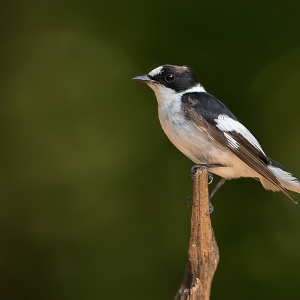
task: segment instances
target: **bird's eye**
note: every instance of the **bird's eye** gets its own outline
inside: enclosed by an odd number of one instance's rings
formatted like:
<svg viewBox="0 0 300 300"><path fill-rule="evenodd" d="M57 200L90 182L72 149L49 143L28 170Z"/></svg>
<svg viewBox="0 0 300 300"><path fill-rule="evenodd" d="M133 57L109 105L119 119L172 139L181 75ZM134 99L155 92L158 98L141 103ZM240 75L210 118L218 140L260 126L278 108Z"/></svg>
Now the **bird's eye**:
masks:
<svg viewBox="0 0 300 300"><path fill-rule="evenodd" d="M172 74L168 74L165 76L165 80L167 83L171 83L174 82L175 78L176 77Z"/></svg>

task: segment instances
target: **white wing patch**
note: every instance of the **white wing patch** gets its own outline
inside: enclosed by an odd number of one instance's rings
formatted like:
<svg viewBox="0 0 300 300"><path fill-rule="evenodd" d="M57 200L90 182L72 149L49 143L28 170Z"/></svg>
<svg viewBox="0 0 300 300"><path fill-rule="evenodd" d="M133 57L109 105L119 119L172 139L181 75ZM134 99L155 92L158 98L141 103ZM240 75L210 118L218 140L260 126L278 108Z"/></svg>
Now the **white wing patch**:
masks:
<svg viewBox="0 0 300 300"><path fill-rule="evenodd" d="M216 126L221 130L226 133L226 132L230 132L234 131L240 134L255 147L259 150L265 155L265 154L261 147L259 143L256 139L246 127L239 122L233 119L226 115L219 115L217 119L215 119L215 120L217 124ZM234 140L235 144L237 144L238 143ZM228 136L225 137L229 140Z"/></svg>
<svg viewBox="0 0 300 300"><path fill-rule="evenodd" d="M224 134L228 141L231 146L237 149L238 148L240 147L239 143L233 138L228 134L225 132Z"/></svg>

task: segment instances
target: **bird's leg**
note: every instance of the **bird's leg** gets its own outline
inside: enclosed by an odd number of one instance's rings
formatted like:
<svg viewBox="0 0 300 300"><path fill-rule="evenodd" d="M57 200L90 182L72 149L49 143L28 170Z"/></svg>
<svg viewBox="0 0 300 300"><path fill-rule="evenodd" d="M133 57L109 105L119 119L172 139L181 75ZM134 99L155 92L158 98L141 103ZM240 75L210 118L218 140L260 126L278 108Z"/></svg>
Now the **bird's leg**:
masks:
<svg viewBox="0 0 300 300"><path fill-rule="evenodd" d="M219 164L195 164L191 169L190 175L192 180L194 180L195 175L198 169L199 168L204 167L208 168L219 167L223 167L223 165ZM219 188L225 183L226 179L222 178L221 179L210 194L209 195L209 210L207 213L207 214L211 214L213 212L214 208L214 207L210 201ZM213 181L213 176L209 171L208 173L208 184L211 184ZM189 207L189 203L192 201L192 197L190 196L189 198L188 196L185 202L186 206Z"/></svg>
<svg viewBox="0 0 300 300"><path fill-rule="evenodd" d="M211 200L213 196L220 187L224 184L226 180L225 178L221 178L220 180L213 190L209 195L209 211L205 214L211 214L213 212L214 208L214 207L211 202L210 200Z"/></svg>
<svg viewBox="0 0 300 300"><path fill-rule="evenodd" d="M211 165L205 164L195 164L191 169L190 175L192 180L194 180L194 179L197 169L203 166L207 167ZM192 200L192 196L188 196L185 201L185 204L188 208ZM208 174L208 184L211 184L213 181L213 173L212 175L209 171ZM210 202L210 210L208 211L212 212L213 211L213 207ZM215 164L212 166L216 166ZM212 210L211 208L212 206Z"/></svg>
<svg viewBox="0 0 300 300"><path fill-rule="evenodd" d="M224 184L226 180L225 178L221 178L220 180L211 193L210 192L209 199L211 200L214 195L220 187Z"/></svg>

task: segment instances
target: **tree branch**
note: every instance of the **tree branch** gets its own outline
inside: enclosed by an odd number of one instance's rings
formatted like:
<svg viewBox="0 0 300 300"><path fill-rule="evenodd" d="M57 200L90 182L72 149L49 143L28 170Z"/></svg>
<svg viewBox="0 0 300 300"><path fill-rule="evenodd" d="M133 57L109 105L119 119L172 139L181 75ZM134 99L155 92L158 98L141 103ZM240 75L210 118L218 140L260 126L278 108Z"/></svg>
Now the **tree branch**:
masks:
<svg viewBox="0 0 300 300"><path fill-rule="evenodd" d="M188 262L186 266L185 274L180 288L174 300L209 300L211 288L212 280L219 261L219 252L211 223L210 215L208 214L209 208L208 175L207 167L201 167L195 174L193 190L193 200L191 220L191 233L188 254Z"/></svg>

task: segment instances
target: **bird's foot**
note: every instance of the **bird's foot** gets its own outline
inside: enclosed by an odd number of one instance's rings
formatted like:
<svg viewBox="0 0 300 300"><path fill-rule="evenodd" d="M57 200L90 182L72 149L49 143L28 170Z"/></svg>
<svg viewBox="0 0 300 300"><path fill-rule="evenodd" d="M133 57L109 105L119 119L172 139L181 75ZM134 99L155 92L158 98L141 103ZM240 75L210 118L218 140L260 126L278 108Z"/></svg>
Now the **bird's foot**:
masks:
<svg viewBox="0 0 300 300"><path fill-rule="evenodd" d="M214 207L210 201L209 202L209 211L205 213L208 215L209 215L214 211Z"/></svg>
<svg viewBox="0 0 300 300"><path fill-rule="evenodd" d="M209 185L213 182L214 176L213 178L213 173L212 175L209 171L208 174L208 185Z"/></svg>
<svg viewBox="0 0 300 300"><path fill-rule="evenodd" d="M190 175L191 179L194 181L197 170L202 167L206 167L207 169L211 168L220 167L224 167L224 165L218 164L196 164L191 168ZM211 199L218 189L223 185L226 180L227 179L222 178L221 179L210 194L209 195L209 200L211 200ZM193 199L192 200L192 196L186 197L185 204L188 208ZM213 212L214 208L214 207L210 201L209 202L209 211L205 214L210 214ZM211 184L213 181L213 176L209 171L208 173L208 184Z"/></svg>
<svg viewBox="0 0 300 300"><path fill-rule="evenodd" d="M190 175L191 178L193 182L194 181L195 175L198 169L202 167L211 168L217 167L221 167L224 165L218 164L196 164L191 168ZM213 179L213 175L210 173L208 173L209 181L208 185L209 184L212 183Z"/></svg>
<svg viewBox="0 0 300 300"><path fill-rule="evenodd" d="M185 200L185 204L187 208L188 207L189 209L191 202L192 204L193 199L192 196L188 196ZM210 201L209 202L209 211L205 213L208 215L210 214L214 211L214 207Z"/></svg>
<svg viewBox="0 0 300 300"><path fill-rule="evenodd" d="M192 196L188 196L187 198L186 196L185 202L185 206L189 208L190 206L189 205L191 204L193 199Z"/></svg>

